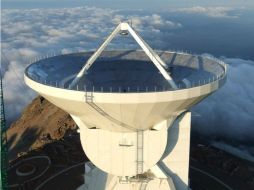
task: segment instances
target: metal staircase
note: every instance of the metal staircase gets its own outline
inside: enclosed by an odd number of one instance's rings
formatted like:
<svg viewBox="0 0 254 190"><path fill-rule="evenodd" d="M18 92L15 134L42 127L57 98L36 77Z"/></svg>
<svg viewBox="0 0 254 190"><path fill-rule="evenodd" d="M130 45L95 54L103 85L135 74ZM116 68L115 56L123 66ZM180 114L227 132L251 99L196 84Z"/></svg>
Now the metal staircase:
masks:
<svg viewBox="0 0 254 190"><path fill-rule="evenodd" d="M85 99L87 104L88 104L96 111L106 118L114 123L130 130L136 130L136 129L116 119L111 116L98 106L94 103L94 99L93 92L87 92L86 90L85 95Z"/></svg>
<svg viewBox="0 0 254 190"><path fill-rule="evenodd" d="M87 92L87 90L85 95L86 103L87 103L94 109L102 115L105 116L109 115L105 112L93 102L94 96L93 97L93 92Z"/></svg>
<svg viewBox="0 0 254 190"><path fill-rule="evenodd" d="M2 190L6 190L8 189L7 178L7 166L8 162L7 157L7 145L6 130L6 126L4 108L3 92L2 79L2 71L1 73L0 91L1 116L0 114L1 125L0 129L1 139L1 143L0 147L1 151L1 158L0 156L1 161L1 165L0 182L0 189Z"/></svg>
<svg viewBox="0 0 254 190"><path fill-rule="evenodd" d="M143 162L144 164L143 155L143 146L144 142L142 141L144 141L143 137L144 139L143 133L145 133L141 130L142 131L137 131L137 174L142 174L143 172Z"/></svg>

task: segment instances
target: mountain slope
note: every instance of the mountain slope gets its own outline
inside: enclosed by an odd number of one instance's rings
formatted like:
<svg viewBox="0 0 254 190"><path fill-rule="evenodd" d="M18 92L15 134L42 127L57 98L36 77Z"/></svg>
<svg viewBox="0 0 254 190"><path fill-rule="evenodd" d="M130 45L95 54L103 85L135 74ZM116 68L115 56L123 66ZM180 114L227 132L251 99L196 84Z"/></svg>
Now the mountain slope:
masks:
<svg viewBox="0 0 254 190"><path fill-rule="evenodd" d="M9 161L14 159L21 154L26 152L32 149L38 148L52 141L61 139L65 134L67 130L76 130L76 125L70 116L70 115L65 112L52 104L42 97L38 96L26 107L18 120L12 124L10 128L7 131L7 135L9 151Z"/></svg>

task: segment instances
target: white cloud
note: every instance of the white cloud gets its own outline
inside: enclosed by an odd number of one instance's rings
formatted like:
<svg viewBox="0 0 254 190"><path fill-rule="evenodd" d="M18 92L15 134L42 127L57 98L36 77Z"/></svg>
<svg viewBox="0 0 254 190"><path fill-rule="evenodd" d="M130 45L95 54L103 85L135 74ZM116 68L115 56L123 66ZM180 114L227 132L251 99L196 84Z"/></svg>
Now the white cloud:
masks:
<svg viewBox="0 0 254 190"><path fill-rule="evenodd" d="M28 58L32 58L37 56L39 54L37 52L31 49L27 48L20 48L19 51L21 56L24 56Z"/></svg>
<svg viewBox="0 0 254 190"><path fill-rule="evenodd" d="M182 24L177 22L169 21L171 20L166 20L159 15L158 14L154 14L147 16L133 15L127 18L132 22L132 25L136 28L140 30L151 29L151 30L156 29L158 30L162 28L173 29L177 29L182 27Z"/></svg>
<svg viewBox="0 0 254 190"><path fill-rule="evenodd" d="M4 77L3 83L4 95L5 109L6 113L7 123L9 123L11 119L12 119L16 118L18 114L22 111L25 105L30 102L34 98L35 94L35 92L34 92L27 87L24 83L23 78L24 68L21 64L20 62L15 61L11 61L8 66L8 70L5 72Z"/></svg>
<svg viewBox="0 0 254 190"><path fill-rule="evenodd" d="M202 116L193 119L193 123L194 129L205 134L209 137L217 137L228 140L233 139L237 143L250 141L254 142L253 136L254 132L254 119L253 115L254 111L254 90L253 86L254 76L254 61L238 59L239 58L224 58L224 60L228 65L228 70L227 81L225 85L217 92L196 106L193 110Z"/></svg>
<svg viewBox="0 0 254 190"><path fill-rule="evenodd" d="M236 9L229 7L209 7L195 6L197 7L184 8L180 8L174 11L179 12L194 14L198 14L205 15L210 17L221 18L238 18L238 16L236 15L232 15L229 13Z"/></svg>
<svg viewBox="0 0 254 190"><path fill-rule="evenodd" d="M64 37L69 35L67 33L62 31L59 29L49 29L45 31L49 36L59 36Z"/></svg>

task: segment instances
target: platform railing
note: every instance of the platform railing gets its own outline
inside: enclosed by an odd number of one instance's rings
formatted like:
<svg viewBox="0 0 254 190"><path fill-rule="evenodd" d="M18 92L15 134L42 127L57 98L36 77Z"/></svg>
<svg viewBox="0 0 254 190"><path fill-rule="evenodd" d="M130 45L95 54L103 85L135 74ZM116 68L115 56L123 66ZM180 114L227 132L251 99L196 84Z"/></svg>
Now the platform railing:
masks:
<svg viewBox="0 0 254 190"><path fill-rule="evenodd" d="M200 56L206 58L207 58L216 62L220 64L224 69L226 72L227 66L227 64L221 60L217 58L212 55L208 54L204 55L200 55L187 50L166 50L168 51L160 50L159 50L154 51L159 53L161 52L165 52L176 53L182 55L189 55ZM46 54L37 56L30 60L29 59L29 64L31 64L38 61L48 58L57 56L66 55L74 53L81 53L84 51L72 51L70 49L68 53L63 53L60 51L47 52ZM122 50L120 49L117 51L130 51L133 49L126 49ZM134 50L138 52L140 51L144 51L142 50ZM93 52L93 50L90 51ZM107 51L112 51L110 50L109 50Z"/></svg>
<svg viewBox="0 0 254 190"><path fill-rule="evenodd" d="M217 82L222 79L226 76L227 69L227 65L221 60L210 55L204 55L206 56L201 56L216 62L220 64L222 66L223 70L222 72L218 74L211 77L205 78L201 80L189 81L191 85L186 85L184 82L180 81L181 82L176 82L178 89L174 89L169 86L168 84L164 86L163 85L145 86L110 86L102 86L82 85L78 84L71 90L82 91L89 91L107 93L111 93L109 92L116 93L134 93L141 92L139 93L146 92L156 92L171 91L185 89L192 88L200 86L207 85L207 84ZM33 80L42 84L58 88L69 89L69 88L68 84L62 84L60 80L50 80L46 78L35 75L32 73L28 73L26 69L26 75ZM43 56L39 56L30 61L29 64L31 64L39 61L44 59L56 56L64 55L66 55L60 52L52 52L54 53L49 53ZM183 51L165 51L168 52L189 55L194 55L196 54L191 54L191 52ZM69 52L65 54L70 54L70 52ZM76 53L78 52L74 52L72 53Z"/></svg>
<svg viewBox="0 0 254 190"><path fill-rule="evenodd" d="M72 90L88 92L92 92L113 93L132 93L153 92L176 91L168 85L166 86L159 85L149 86L120 86L97 86L89 85L91 86L77 84L74 88L70 89ZM224 78L226 76L224 75L218 75L212 77L201 80L193 81L192 80L191 85L187 85L182 82L177 84L178 89L175 90L178 90L192 88L205 85L216 82ZM68 85L63 85L60 81L56 81L48 80L44 78L31 74L29 74L28 77L35 81L48 86L65 89L69 89Z"/></svg>

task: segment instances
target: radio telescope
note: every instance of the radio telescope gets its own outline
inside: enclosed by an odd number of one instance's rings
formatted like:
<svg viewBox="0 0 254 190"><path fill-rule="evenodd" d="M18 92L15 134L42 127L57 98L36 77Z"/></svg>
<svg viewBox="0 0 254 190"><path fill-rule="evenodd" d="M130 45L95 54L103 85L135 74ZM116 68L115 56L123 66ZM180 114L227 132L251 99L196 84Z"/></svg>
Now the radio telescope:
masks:
<svg viewBox="0 0 254 190"><path fill-rule="evenodd" d="M221 61L214 58L180 52L168 51L154 51L128 23L123 22L119 24L104 42L95 52L74 53L50 57L36 61L27 68L24 76L26 84L54 104L69 113L79 127L81 143L84 150L91 162L85 163L85 184L80 189L95 190L155 190L184 190L188 188L189 154L191 114L188 110L193 106L220 88L226 82L226 65ZM118 50L106 51L105 49L112 39L118 35L131 35L143 50Z"/></svg>

